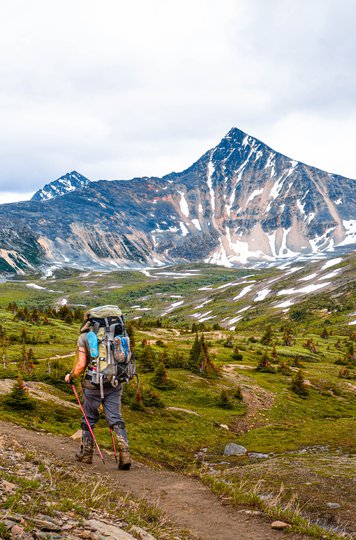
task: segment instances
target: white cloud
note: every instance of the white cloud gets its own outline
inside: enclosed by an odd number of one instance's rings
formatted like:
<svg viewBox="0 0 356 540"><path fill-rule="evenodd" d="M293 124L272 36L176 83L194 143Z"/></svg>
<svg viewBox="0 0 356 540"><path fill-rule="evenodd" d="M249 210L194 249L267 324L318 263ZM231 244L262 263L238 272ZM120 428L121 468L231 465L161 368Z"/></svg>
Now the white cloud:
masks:
<svg viewBox="0 0 356 540"><path fill-rule="evenodd" d="M21 193L15 192L0 192L0 204L2 204L21 201L25 201L30 199L34 193L34 192Z"/></svg>
<svg viewBox="0 0 356 540"><path fill-rule="evenodd" d="M108 178L127 178L143 175L161 175L186 168L209 148L217 144L222 136L234 125L261 139L276 150L329 171L356 177L353 155L355 136L351 126L356 115L356 105L353 93L356 75L355 37L352 27L356 6L345 0L232 0L149 0L101 0L31 0L14 0L4 4L0 21L0 189L24 194L74 168L91 179Z"/></svg>

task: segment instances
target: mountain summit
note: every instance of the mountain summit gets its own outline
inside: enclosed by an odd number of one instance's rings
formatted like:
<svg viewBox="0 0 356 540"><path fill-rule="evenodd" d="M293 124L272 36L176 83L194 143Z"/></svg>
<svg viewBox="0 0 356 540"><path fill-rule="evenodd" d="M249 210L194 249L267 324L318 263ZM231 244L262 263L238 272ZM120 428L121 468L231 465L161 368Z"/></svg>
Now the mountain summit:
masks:
<svg viewBox="0 0 356 540"><path fill-rule="evenodd" d="M55 197L60 196L85 186L91 181L76 171L71 172L67 173L51 183L47 184L33 195L32 200L47 200Z"/></svg>
<svg viewBox="0 0 356 540"><path fill-rule="evenodd" d="M0 229L2 269L17 271L31 264L52 263L75 265L82 267L123 267L168 264L175 262L200 261L231 266L298 257L333 250L338 246L349 246L356 241L355 201L356 181L309 166L278 153L260 141L233 127L216 147L207 152L184 172L168 174L162 178L136 178L129 181L101 181L87 183L85 190L77 189L62 196L0 206L1 225Z"/></svg>

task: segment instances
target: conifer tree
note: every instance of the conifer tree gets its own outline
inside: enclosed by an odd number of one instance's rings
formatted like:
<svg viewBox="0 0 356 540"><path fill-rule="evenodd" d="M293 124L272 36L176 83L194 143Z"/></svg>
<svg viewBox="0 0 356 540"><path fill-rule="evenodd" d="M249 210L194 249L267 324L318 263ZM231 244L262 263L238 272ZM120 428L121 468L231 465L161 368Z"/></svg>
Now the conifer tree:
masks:
<svg viewBox="0 0 356 540"><path fill-rule="evenodd" d="M191 349L189 353L189 365L192 370L198 370L199 362L200 348L200 344L198 334L196 333L194 341Z"/></svg>
<svg viewBox="0 0 356 540"><path fill-rule="evenodd" d="M3 400L4 405L8 408L18 410L27 410L27 411L35 409L36 405L36 401L28 395L28 393L24 386L22 377L21 370L19 370L17 382L14 385L10 393L5 396Z"/></svg>
<svg viewBox="0 0 356 540"><path fill-rule="evenodd" d="M261 358L260 359L256 368L257 371L268 372L273 373L276 371L275 370L271 364L268 354L267 350L265 350Z"/></svg>
<svg viewBox="0 0 356 540"><path fill-rule="evenodd" d="M241 354L237 345L236 344L233 350L232 358L235 360L240 361L244 358L243 357L242 352Z"/></svg>
<svg viewBox="0 0 356 540"><path fill-rule="evenodd" d="M169 380L167 371L164 363L162 359L163 358L161 358L154 372L154 373L153 377L151 381L153 385L157 388L162 390L166 390L171 389L175 387L175 384L171 381Z"/></svg>
<svg viewBox="0 0 356 540"><path fill-rule="evenodd" d="M133 350L135 346L135 334L134 325L130 323L129 322L126 326L127 333L130 339L130 342L131 350Z"/></svg>
<svg viewBox="0 0 356 540"><path fill-rule="evenodd" d="M321 333L322 334L320 334L323 339L327 339L329 338L329 334L326 328L324 327Z"/></svg>
<svg viewBox="0 0 356 540"><path fill-rule="evenodd" d="M293 342L292 333L292 332L291 328L287 325L283 328L283 337L282 337L284 345L287 346L291 346Z"/></svg>
<svg viewBox="0 0 356 540"><path fill-rule="evenodd" d="M233 408L233 404L228 394L228 392L226 389L222 389L219 397L218 404L221 408L227 409L231 409Z"/></svg>
<svg viewBox="0 0 356 540"><path fill-rule="evenodd" d="M301 369L300 368L296 374L292 377L291 383L291 387L292 391L299 395L305 398L308 394L308 390L305 383L303 373Z"/></svg>
<svg viewBox="0 0 356 540"><path fill-rule="evenodd" d="M150 345L148 343L146 339L146 345L143 346L141 350L138 354L138 358L140 365L141 370L144 372L150 372L154 371L154 368L156 363L156 359L154 351Z"/></svg>
<svg viewBox="0 0 356 540"><path fill-rule="evenodd" d="M23 326L21 332L21 340L23 344L27 342L28 336L27 331L25 326Z"/></svg>
<svg viewBox="0 0 356 540"><path fill-rule="evenodd" d="M261 338L260 343L267 346L271 344L273 337L272 325L268 325L265 331L265 332Z"/></svg>

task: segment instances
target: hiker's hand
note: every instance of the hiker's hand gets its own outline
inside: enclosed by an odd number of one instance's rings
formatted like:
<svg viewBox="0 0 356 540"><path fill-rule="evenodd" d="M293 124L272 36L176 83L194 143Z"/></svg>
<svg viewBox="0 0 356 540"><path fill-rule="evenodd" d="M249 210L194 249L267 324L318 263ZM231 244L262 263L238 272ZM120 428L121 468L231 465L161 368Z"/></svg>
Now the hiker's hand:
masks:
<svg viewBox="0 0 356 540"><path fill-rule="evenodd" d="M65 376L64 381L68 384L72 383L73 382L72 377L70 373L67 373Z"/></svg>

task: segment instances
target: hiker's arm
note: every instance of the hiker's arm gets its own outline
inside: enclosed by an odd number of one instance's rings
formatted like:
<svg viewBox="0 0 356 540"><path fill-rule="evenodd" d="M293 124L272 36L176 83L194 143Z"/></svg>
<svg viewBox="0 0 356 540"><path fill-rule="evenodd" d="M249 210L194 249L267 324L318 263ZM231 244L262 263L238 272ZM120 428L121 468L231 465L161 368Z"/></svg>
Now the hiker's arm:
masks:
<svg viewBox="0 0 356 540"><path fill-rule="evenodd" d="M65 376L65 382L69 383L75 378L81 375L84 371L86 367L87 363L87 355L85 347L78 347L77 354L77 359L72 371Z"/></svg>

